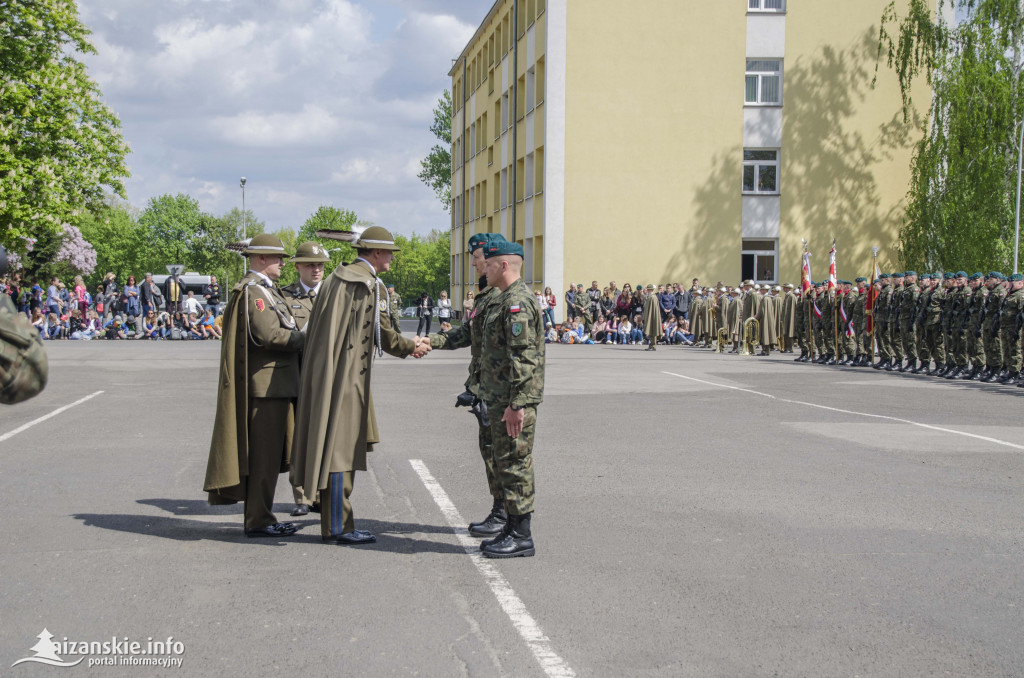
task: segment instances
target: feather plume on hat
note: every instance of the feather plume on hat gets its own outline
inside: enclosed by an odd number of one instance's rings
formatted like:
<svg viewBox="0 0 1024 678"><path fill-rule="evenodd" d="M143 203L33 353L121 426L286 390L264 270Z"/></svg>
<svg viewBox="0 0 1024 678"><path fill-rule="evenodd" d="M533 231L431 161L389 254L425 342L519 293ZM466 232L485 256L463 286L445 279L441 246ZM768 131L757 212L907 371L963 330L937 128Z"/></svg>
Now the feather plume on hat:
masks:
<svg viewBox="0 0 1024 678"><path fill-rule="evenodd" d="M363 229L346 230L334 229L320 229L315 232L316 237L321 238L351 243L355 243L359 238Z"/></svg>
<svg viewBox="0 0 1024 678"><path fill-rule="evenodd" d="M252 238L249 238L244 240L236 242L228 243L225 248L241 256L245 256L244 253L247 248L248 248Z"/></svg>

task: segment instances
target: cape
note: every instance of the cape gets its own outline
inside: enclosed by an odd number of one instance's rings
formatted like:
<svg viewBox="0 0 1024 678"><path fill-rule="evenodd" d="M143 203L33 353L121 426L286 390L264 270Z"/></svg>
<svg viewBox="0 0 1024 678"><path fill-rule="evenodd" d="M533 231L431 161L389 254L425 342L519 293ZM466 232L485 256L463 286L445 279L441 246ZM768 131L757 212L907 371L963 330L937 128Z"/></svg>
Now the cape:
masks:
<svg viewBox="0 0 1024 678"><path fill-rule="evenodd" d="M250 280L248 275L233 287L223 316L221 352L218 376L216 411L204 488L209 494L209 504L229 504L244 501L245 491L241 481L248 468L248 382L247 355L248 318L243 290Z"/></svg>
<svg viewBox="0 0 1024 678"><path fill-rule="evenodd" d="M339 266L323 283L307 325L301 380L295 423L290 480L293 486L302 487L309 498L315 501L318 490L326 489L329 473L366 469L366 454L379 439L370 384L375 353L374 322L379 309L381 348L393 356L405 358L415 349L413 340L401 336L391 328L388 294L365 262L357 261L351 264Z"/></svg>
<svg viewBox="0 0 1024 678"><path fill-rule="evenodd" d="M780 318L782 334L788 337L796 336L797 332L796 326L797 322L797 314L801 308L795 292L789 292L783 298Z"/></svg>
<svg viewBox="0 0 1024 678"><path fill-rule="evenodd" d="M663 336L663 330L661 322L660 307L656 295L652 293L645 296L643 308L643 332L646 337L654 342Z"/></svg>
<svg viewBox="0 0 1024 678"><path fill-rule="evenodd" d="M763 345L771 345L777 343L777 335L776 330L777 326L776 309L773 299L767 296L762 296L757 305L757 316L760 326L760 343Z"/></svg>

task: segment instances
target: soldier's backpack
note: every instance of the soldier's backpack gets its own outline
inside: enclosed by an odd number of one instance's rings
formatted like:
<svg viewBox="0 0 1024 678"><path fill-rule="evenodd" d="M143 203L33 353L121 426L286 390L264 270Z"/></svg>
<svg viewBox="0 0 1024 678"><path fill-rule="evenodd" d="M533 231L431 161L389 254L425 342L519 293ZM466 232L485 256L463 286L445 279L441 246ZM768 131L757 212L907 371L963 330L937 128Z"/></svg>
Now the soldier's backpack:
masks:
<svg viewBox="0 0 1024 678"><path fill-rule="evenodd" d="M21 402L35 396L43 390L46 384L48 375L48 361L39 331L31 325L25 316L18 312L7 295L0 295L0 403L13 404Z"/></svg>

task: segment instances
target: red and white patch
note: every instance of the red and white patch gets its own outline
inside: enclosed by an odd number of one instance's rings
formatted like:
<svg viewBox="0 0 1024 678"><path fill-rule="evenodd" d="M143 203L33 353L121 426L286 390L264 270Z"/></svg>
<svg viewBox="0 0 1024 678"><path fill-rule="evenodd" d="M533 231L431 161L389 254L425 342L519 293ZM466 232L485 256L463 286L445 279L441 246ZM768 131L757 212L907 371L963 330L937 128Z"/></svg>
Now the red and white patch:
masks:
<svg viewBox="0 0 1024 678"><path fill-rule="evenodd" d="M261 299L256 299L255 301L255 305L260 312L264 311L265 309L265 304L263 300Z"/></svg>
<svg viewBox="0 0 1024 678"><path fill-rule="evenodd" d="M521 308L518 304L516 305L512 305L509 309L511 313L516 313L520 312Z"/></svg>

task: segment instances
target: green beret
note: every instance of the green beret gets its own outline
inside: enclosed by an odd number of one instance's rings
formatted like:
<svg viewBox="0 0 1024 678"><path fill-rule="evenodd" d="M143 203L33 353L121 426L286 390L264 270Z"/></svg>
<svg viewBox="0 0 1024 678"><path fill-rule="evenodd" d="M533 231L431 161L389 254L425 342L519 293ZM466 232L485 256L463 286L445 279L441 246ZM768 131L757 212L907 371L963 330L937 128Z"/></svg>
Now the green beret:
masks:
<svg viewBox="0 0 1024 678"><path fill-rule="evenodd" d="M946 272L943 277L946 280L950 280L956 277L954 273L950 272Z"/></svg>
<svg viewBox="0 0 1024 678"><path fill-rule="evenodd" d="M919 277L919 279L924 280L930 280L932 277L932 275L928 273L922 273ZM908 273L908 275L913 275L913 273Z"/></svg>
<svg viewBox="0 0 1024 678"><path fill-rule="evenodd" d="M905 277L904 273L898 272L892 274L892 277L901 279Z"/></svg>
<svg viewBox="0 0 1024 678"><path fill-rule="evenodd" d="M918 274L915 271L909 270L904 273L905 278L906 277L915 276Z"/></svg>
<svg viewBox="0 0 1024 678"><path fill-rule="evenodd" d="M1013 282L1024 280L1024 275L1023 277L1021 273L1015 273L1010 276L1009 280Z"/></svg>
<svg viewBox="0 0 1024 678"><path fill-rule="evenodd" d="M889 279L890 278L890 274L886 273L881 273L879 276L879 280L885 279Z"/></svg>
<svg viewBox="0 0 1024 678"><path fill-rule="evenodd" d="M859 283L863 282L867 282L867 281L866 277L857 277L855 280L855 282Z"/></svg>
<svg viewBox="0 0 1024 678"><path fill-rule="evenodd" d="M988 274L987 278L993 278L998 280L1002 280L1003 278L1002 274L997 271L993 271Z"/></svg>
<svg viewBox="0 0 1024 678"><path fill-rule="evenodd" d="M960 278L967 278L968 274L964 271L961 270L956 272L955 277Z"/></svg>
<svg viewBox="0 0 1024 678"><path fill-rule="evenodd" d="M971 275L970 274L969 280L977 280L982 278L983 277L982 273L978 272Z"/></svg>
<svg viewBox="0 0 1024 678"><path fill-rule="evenodd" d="M517 243L508 241L503 238L501 241L493 240L484 248L484 254L485 258L489 259L496 256L513 255L524 259L524 250L522 246Z"/></svg>
<svg viewBox="0 0 1024 678"><path fill-rule="evenodd" d="M504 240L504 237L498 233L477 233L470 237L468 244L468 250L471 254L481 247L489 243L499 239Z"/></svg>

